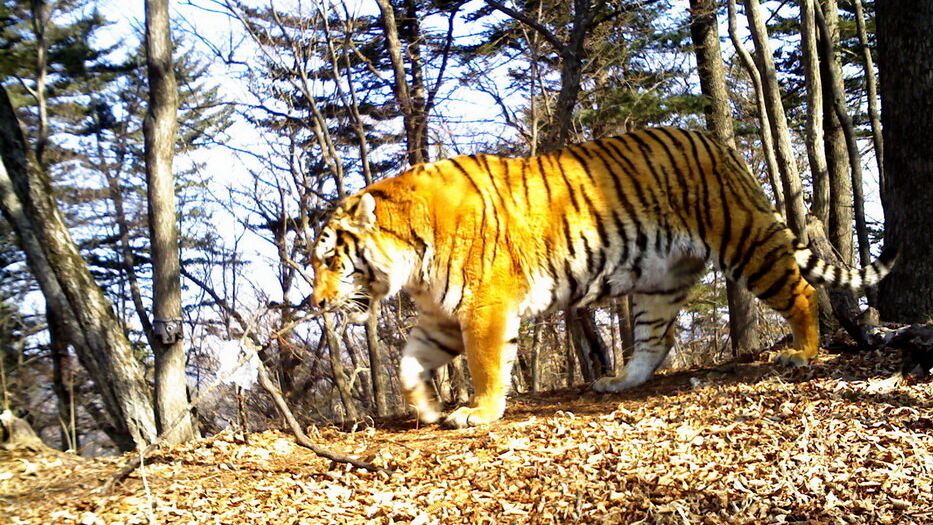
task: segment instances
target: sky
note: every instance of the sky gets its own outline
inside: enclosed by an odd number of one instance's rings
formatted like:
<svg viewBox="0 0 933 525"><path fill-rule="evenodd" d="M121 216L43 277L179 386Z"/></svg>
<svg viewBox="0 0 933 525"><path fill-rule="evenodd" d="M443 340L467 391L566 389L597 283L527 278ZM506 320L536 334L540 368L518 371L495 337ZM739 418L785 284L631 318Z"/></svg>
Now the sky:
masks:
<svg viewBox="0 0 933 525"><path fill-rule="evenodd" d="M176 37L190 42L207 53L211 48L228 49L240 41L239 22L218 9L214 0L185 0L170 2L171 16ZM242 185L249 179L248 166L250 159L237 155L227 148L213 147L196 153L192 160L201 162L218 195L224 194L226 187ZM121 41L136 34L143 25L143 1L100 0L101 11L114 23L100 36L102 44ZM456 96L445 101L444 113L458 116L465 122L498 118L498 111L488 96L465 87L457 87ZM241 245L247 247L246 257L254 260L250 275L260 288L269 291L278 290L275 278L275 253L265 240L253 238L249 232ZM221 87L222 96L233 102L251 100L245 88L236 77L236 72L218 64L211 69L214 82ZM264 147L261 138L253 128L240 120L227 131L226 142L237 149L255 151ZM867 199L867 215L872 219L880 221L883 217L877 195L877 178L873 161L867 155L863 162L865 169L865 192ZM218 210L217 232L231 245L235 237L243 233L243 228L229 215ZM358 0L356 7L360 12L371 13L377 11L374 0ZM281 9L302 4L306 10L311 2L291 1L274 1L275 6ZM493 136L509 133L501 124L484 131ZM732 53L731 42L723 38L723 53ZM675 8L682 6L685 14L688 4L686 0L673 1ZM721 34L725 35L725 21L723 16ZM251 2L255 5L269 5L265 2ZM460 26L459 32L467 31L466 26ZM247 40L243 49L251 48Z"/></svg>

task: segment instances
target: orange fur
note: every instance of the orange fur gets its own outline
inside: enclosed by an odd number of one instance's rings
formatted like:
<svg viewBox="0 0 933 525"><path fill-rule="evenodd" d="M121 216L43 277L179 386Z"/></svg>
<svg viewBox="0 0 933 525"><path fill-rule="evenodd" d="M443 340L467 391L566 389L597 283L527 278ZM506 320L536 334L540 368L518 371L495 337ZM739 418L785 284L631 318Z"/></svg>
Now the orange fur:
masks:
<svg viewBox="0 0 933 525"><path fill-rule="evenodd" d="M787 361L803 365L818 353L817 308L814 289L803 277L843 286L872 284L885 275L892 262L890 257L861 270L841 270L818 260L795 240L738 154L700 133L660 127L574 146L532 158L505 158L489 155L464 156L417 166L399 176L379 181L343 202L324 229L311 260L315 275L314 303L338 308L356 293L367 293L376 300L405 288L425 313L423 326L412 332L403 366L403 382L411 403L427 422L437 418L436 402L427 399L419 381L447 355L464 348L476 391L474 406L458 409L446 419L451 426L469 426L495 420L502 416L519 318L571 305L580 306L609 297L632 293L642 318L635 331L642 344L621 376L601 379L594 387L601 391L615 391L637 385L649 378L673 342L673 320L706 261L711 259L731 278L744 285L788 319L795 335L795 349L786 353ZM455 327L441 334L438 322Z"/></svg>

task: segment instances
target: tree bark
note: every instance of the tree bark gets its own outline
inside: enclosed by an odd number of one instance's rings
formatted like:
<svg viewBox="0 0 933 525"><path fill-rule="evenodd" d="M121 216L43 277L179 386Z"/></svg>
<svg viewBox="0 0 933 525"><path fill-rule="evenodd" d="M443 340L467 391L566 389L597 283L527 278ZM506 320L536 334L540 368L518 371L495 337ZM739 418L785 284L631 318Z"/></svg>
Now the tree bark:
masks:
<svg viewBox="0 0 933 525"><path fill-rule="evenodd" d="M811 240L816 247L823 238L809 238L813 231L822 236L822 228L808 228L807 224L801 183L790 145L790 138L775 69L768 41L768 37L758 0L745 0L747 14L751 33L756 46L756 59L762 72L763 86L766 92L766 103L774 137L777 143L778 156L785 193L785 201L788 225L802 243L806 244ZM821 328L830 330L836 327L835 321L828 313L835 312L845 328L859 325L852 317L851 305L855 302L854 293L848 290L840 290L830 294L825 289L819 288L818 295ZM830 264L840 264L839 259L832 253L825 252L817 254ZM851 331L851 335L857 338L862 337L858 331Z"/></svg>
<svg viewBox="0 0 933 525"><path fill-rule="evenodd" d="M591 383L610 372L609 359L609 351L597 330L592 310L586 309L569 308L565 312L565 320L569 334L571 344L576 353L580 366L580 372L584 382Z"/></svg>
<svg viewBox="0 0 933 525"><path fill-rule="evenodd" d="M414 165L426 162L426 151L420 149L415 121L414 108L408 86L398 24L396 20L395 9L390 0L377 0L382 20L382 24L386 46L393 72L393 89L395 98L403 117L403 125L406 135L407 155L409 164Z"/></svg>
<svg viewBox="0 0 933 525"><path fill-rule="evenodd" d="M882 131L878 101L878 93L875 69L869 44L865 23L862 0L853 0L857 31L862 55L867 95L868 112L878 172L880 199L884 201L884 183L883 142Z"/></svg>
<svg viewBox="0 0 933 525"><path fill-rule="evenodd" d="M410 122L413 143L409 146L416 151L420 163L429 161L427 125L427 93L422 66L421 47L423 40L420 25L420 20L416 0L405 0L405 17L401 26L401 36L405 39L407 52L409 59L410 81L410 105L411 109Z"/></svg>
<svg viewBox="0 0 933 525"><path fill-rule="evenodd" d="M833 90L844 92L841 68L839 60L835 52L827 56L822 56L820 61L822 84L824 137L830 189L828 236L830 241L844 263L851 266L853 249L852 238L853 208L853 191L850 172L848 153L843 127L833 104ZM838 48L839 37L838 22L838 12L836 0L815 0L822 4L822 11L829 28L830 38L829 45L834 49Z"/></svg>
<svg viewBox="0 0 933 525"><path fill-rule="evenodd" d="M530 393L538 393L541 388L541 354L540 350L541 340L541 321L536 319L534 325L530 351Z"/></svg>
<svg viewBox="0 0 933 525"><path fill-rule="evenodd" d="M803 57L807 107L806 124L806 145L812 181L813 193L811 212L825 224L829 223L830 192L828 170L826 156L826 147L824 141L822 84L818 38L815 14L816 0L800 0L801 36L801 45Z"/></svg>
<svg viewBox="0 0 933 525"><path fill-rule="evenodd" d="M60 433L61 449L65 451L73 449L77 454L80 450L79 436L74 421L75 401L73 397L73 380L68 357L68 336L62 320L55 309L46 307L46 316L50 337L49 347L53 368L53 376L52 387L57 399L57 405L60 427Z"/></svg>
<svg viewBox="0 0 933 525"><path fill-rule="evenodd" d="M377 416L384 417L389 414L387 391L387 375L381 346L378 337L378 323L380 304L374 303L365 327L368 351L370 373L372 388L372 395Z"/></svg>
<svg viewBox="0 0 933 525"><path fill-rule="evenodd" d="M28 264L39 285L49 307L58 312L80 360L94 380L117 435L129 435L133 439L117 443L125 450L129 445L144 446L156 438L156 430L151 400L141 365L136 359L109 302L95 282L65 226L63 217L53 199L53 191L47 174L27 160L27 150L20 126L5 90L0 88L0 154L3 160L0 172L0 209L13 227L27 257Z"/></svg>
<svg viewBox="0 0 933 525"><path fill-rule="evenodd" d="M744 0L749 27L756 50L755 57L761 77L766 109L773 138L775 142L775 150L782 182L785 200L786 218L789 226L802 242L806 243L806 215L800 178L792 148L774 62L768 39L768 33L758 0Z"/></svg>
<svg viewBox="0 0 933 525"><path fill-rule="evenodd" d="M876 19L883 133L884 142L890 146L884 156L885 186L885 241L899 248L899 258L890 275L881 283L879 291L879 309L884 320L905 323L925 323L933 317L933 242L929 241L933 226L933 121L933 45L933 2L918 2L907 0L879 0L876 4Z"/></svg>
<svg viewBox="0 0 933 525"><path fill-rule="evenodd" d="M619 320L619 325L621 348L621 358L615 360L615 374L621 373L622 369L621 365L631 358L634 350L634 329L631 311L632 311L631 296L617 298L616 302L617 316Z"/></svg>
<svg viewBox="0 0 933 525"><path fill-rule="evenodd" d="M561 74L560 89L555 106L555 112L558 118L556 127L551 129L544 142L544 150L554 149L565 146L572 139L573 113L576 106L581 88L581 78L583 65L585 58L585 39L591 28L595 12L589 0L573 0L573 20L569 42L558 50L561 60Z"/></svg>
<svg viewBox="0 0 933 525"><path fill-rule="evenodd" d="M760 122L759 129L760 138L767 167L769 182L773 192L777 209L785 213L785 201L782 183L770 125L760 73L751 56L745 48L738 35L736 8L735 0L728 0L728 24L730 38L744 68L752 81L757 110Z"/></svg>
<svg viewBox="0 0 933 525"><path fill-rule="evenodd" d="M36 160L40 169L44 171L47 167L45 155L49 139L46 92L48 51L47 29L50 16L50 7L45 0L31 0L31 10L33 30L36 38L36 59L35 70L36 78L35 95L38 113L38 130L35 147Z"/></svg>
<svg viewBox="0 0 933 525"><path fill-rule="evenodd" d="M187 381L185 372L186 358L182 333L179 246L175 199L174 175L172 170L176 130L177 106L177 87L174 74L168 10L168 0L145 0L146 51L149 86L149 105L143 127L145 142L145 157L147 180L148 214L153 274L153 327L157 336L152 338L155 361L155 410L159 432L166 443L181 443L197 437L198 432L188 409Z"/></svg>
<svg viewBox="0 0 933 525"><path fill-rule="evenodd" d="M333 315L328 313L323 314L325 336L330 352L330 360L333 378L346 414L348 420L352 422L359 421L359 413L352 395L352 391L346 375L340 353L341 347L338 336L337 337Z"/></svg>
<svg viewBox="0 0 933 525"><path fill-rule="evenodd" d="M735 148L734 132L724 67L719 43L718 26L715 0L690 0L691 16L691 31L697 62L701 91L708 101L704 109L707 127L718 140ZM744 288L729 280L727 286L731 342L734 355L755 352L760 346L757 328L758 322L754 301L754 295Z"/></svg>
<svg viewBox="0 0 933 525"><path fill-rule="evenodd" d="M836 77L842 71L830 66L827 70L829 77L827 82L831 96L830 101L844 136L851 176L850 182L852 191L853 215L854 213L861 267L871 264L870 246L865 218L862 179L861 160L853 124L846 105L843 79ZM822 37L822 55L824 60L828 62L834 59L834 52L832 46L831 31L820 7L816 5L815 14Z"/></svg>

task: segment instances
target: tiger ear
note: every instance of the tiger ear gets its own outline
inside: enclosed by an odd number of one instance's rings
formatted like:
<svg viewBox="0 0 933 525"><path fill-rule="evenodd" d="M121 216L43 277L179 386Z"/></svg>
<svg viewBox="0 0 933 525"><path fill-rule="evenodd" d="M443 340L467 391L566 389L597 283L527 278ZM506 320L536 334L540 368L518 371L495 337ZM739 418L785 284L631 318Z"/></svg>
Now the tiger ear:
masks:
<svg viewBox="0 0 933 525"><path fill-rule="evenodd" d="M354 218L357 224L365 228L369 228L375 225L376 221L375 211L376 203L374 197L368 193L364 193L361 197L354 213Z"/></svg>

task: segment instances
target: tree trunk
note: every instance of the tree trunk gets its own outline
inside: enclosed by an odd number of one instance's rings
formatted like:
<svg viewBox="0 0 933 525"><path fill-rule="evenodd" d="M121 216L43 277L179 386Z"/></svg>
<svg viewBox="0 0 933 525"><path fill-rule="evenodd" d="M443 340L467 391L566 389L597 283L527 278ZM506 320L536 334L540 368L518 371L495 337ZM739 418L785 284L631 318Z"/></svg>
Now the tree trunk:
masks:
<svg viewBox="0 0 933 525"><path fill-rule="evenodd" d="M762 72L763 86L766 92L766 104L774 137L777 142L777 149L786 201L785 201L788 225L802 243L807 244L813 231L822 232L821 228L815 230L807 227L802 187L796 165L796 161L792 154L789 134L767 33L758 0L745 0L751 33L756 46L756 59ZM844 316L842 324L847 327L856 326L857 322L850 316L852 310L849 306L855 301L853 291L841 290L830 295L825 289L819 288L818 293L822 328L835 329L835 324L827 312L832 311L838 315ZM838 264L838 259L831 253L818 253L828 262ZM855 337L860 337L859 332L849 332ZM821 238L814 238L814 245L820 242Z"/></svg>
<svg viewBox="0 0 933 525"><path fill-rule="evenodd" d="M326 341L330 351L329 357L334 381L348 420L352 422L359 421L359 413L352 395L351 387L346 375L341 356L341 346L336 333L334 320L332 314L327 313L323 314L325 335Z"/></svg>
<svg viewBox="0 0 933 525"><path fill-rule="evenodd" d="M46 90L48 52L47 29L50 16L50 6L45 0L31 0L31 11L33 29L36 39L36 58L35 71L36 77L35 96L37 104L38 128L35 147L36 160L40 169L45 171L47 167L45 155L49 138Z"/></svg>
<svg viewBox="0 0 933 525"><path fill-rule="evenodd" d="M560 89L555 106L555 113L557 117L556 127L552 128L545 138L543 149L547 150L556 149L562 147L572 140L573 113L576 106L581 88L583 65L586 53L584 44L587 35L590 31L594 15L593 8L588 0L573 0L573 19L569 43L557 49L561 59L561 72Z"/></svg>
<svg viewBox="0 0 933 525"><path fill-rule="evenodd" d="M30 269L37 281L49 307L57 311L80 360L92 377L117 434L130 435L135 446L144 446L156 439L156 430L151 400L141 365L136 359L109 302L95 282L65 226L62 215L53 199L53 191L47 175L27 160L27 151L21 129L5 90L0 89L0 152L3 162L0 171L0 208L14 229L27 257ZM124 441L117 444L126 449L132 442Z"/></svg>
<svg viewBox="0 0 933 525"><path fill-rule="evenodd" d="M879 291L879 310L885 320L906 323L924 323L933 317L933 244L930 240L933 224L933 119L933 43L933 2L918 2L907 0L879 0L876 4L876 19L883 133L884 142L890 146L884 156L885 186L885 241L899 248L899 258L890 275L881 283Z"/></svg>
<svg viewBox="0 0 933 525"><path fill-rule="evenodd" d="M615 364L615 374L621 373L623 364L631 358L634 350L634 329L631 311L632 311L631 296L617 298L616 303L617 315L619 319L619 326L621 345L622 346L620 359L616 359Z"/></svg>
<svg viewBox="0 0 933 525"><path fill-rule="evenodd" d="M774 148L774 142L767 110L761 76L751 56L745 48L738 35L736 9L735 0L728 0L728 24L730 38L744 68L747 72L752 82L760 124L759 129L761 143L767 167L769 182L773 192L777 209L783 213L785 209L785 200L777 158Z"/></svg>
<svg viewBox="0 0 933 525"><path fill-rule="evenodd" d="M403 126L406 134L407 156L410 165L420 164L426 161L426 152L419 147L420 142L418 137L413 105L408 86L400 36L395 14L395 9L390 0L377 0L382 20L382 25L386 47L393 70L393 87L395 98L403 117Z"/></svg>
<svg viewBox="0 0 933 525"><path fill-rule="evenodd" d="M830 189L828 233L829 239L845 264L852 265L852 252L853 196L848 154L843 128L833 103L833 90L844 92L840 62L834 52L827 56L822 56L820 62L822 86L824 137ZM823 5L822 12L825 16L831 37L828 43L833 49L837 49L839 40L837 0L815 0ZM821 40L826 38L820 33Z"/></svg>
<svg viewBox="0 0 933 525"><path fill-rule="evenodd" d="M801 182L792 148L774 62L769 43L767 30L758 0L744 0L749 27L756 50L755 58L762 80L762 87L770 126L775 145L775 149L785 197L786 218L789 226L802 242L806 242L806 216Z"/></svg>
<svg viewBox="0 0 933 525"><path fill-rule="evenodd" d="M853 0L857 31L862 55L867 95L868 112L878 172L879 184L879 194L882 201L884 200L884 189L883 142L878 99L877 85L874 66L865 25L862 0Z"/></svg>
<svg viewBox="0 0 933 525"><path fill-rule="evenodd" d="M66 451L72 449L77 453L81 450L74 418L75 404L73 397L73 375L70 370L68 355L68 336L62 320L58 317L56 309L46 307L46 316L50 337L49 347L53 368L53 376L52 387L57 399L57 405L60 427L61 449Z"/></svg>
<svg viewBox="0 0 933 525"><path fill-rule="evenodd" d="M423 72L421 54L421 46L423 42L420 25L420 19L417 9L417 2L413 0L405 0L405 18L401 26L401 36L405 39L409 59L410 81L410 100L411 114L410 119L411 133L413 142L410 146L417 154L420 163L429 161L427 122L427 92Z"/></svg>
<svg viewBox="0 0 933 525"><path fill-rule="evenodd" d="M584 382L591 383L608 373L610 369L609 362L609 351L599 334L594 320L592 310L588 309L568 308L565 312L565 320L569 334L571 347L576 351L577 359L580 365L580 372Z"/></svg>
<svg viewBox="0 0 933 525"><path fill-rule="evenodd" d="M541 354L540 350L541 340L541 321L536 319L534 325L530 351L530 393L536 393L540 392L541 386Z"/></svg>
<svg viewBox="0 0 933 525"><path fill-rule="evenodd" d="M188 408L187 381L185 371L186 359L182 332L179 247L176 215L174 177L172 169L175 141L177 110L177 87L174 75L168 9L168 0L146 0L145 11L147 68L149 84L149 107L144 121L145 157L147 178L148 216L153 274L153 328L155 332L153 351L155 359L155 410L159 432L166 443L181 443L199 436Z"/></svg>
<svg viewBox="0 0 933 525"><path fill-rule="evenodd" d="M378 320L380 308L379 303L374 303L365 327L369 359L369 364L372 387L372 395L377 416L382 417L389 415L387 396L387 381L386 367L384 362L382 349L378 337Z"/></svg>
<svg viewBox="0 0 933 525"><path fill-rule="evenodd" d="M870 246L865 218L862 179L861 160L853 124L846 105L843 79L836 77L842 72L830 66L827 70L829 76L827 84L831 93L830 101L843 133L846 146L851 176L852 201L854 208L851 212L854 214L861 267L871 264ZM828 62L834 59L834 52L832 46L831 31L820 7L816 6L815 14L822 37L822 59Z"/></svg>
<svg viewBox="0 0 933 525"><path fill-rule="evenodd" d="M806 145L812 181L813 193L811 212L825 224L829 222L830 195L828 170L826 156L826 147L824 141L822 84L818 38L815 14L816 0L802 0L800 4L801 30L801 43L806 87L807 112L806 117Z"/></svg>
<svg viewBox="0 0 933 525"><path fill-rule="evenodd" d="M720 50L715 0L690 0L691 16L691 32L696 55L701 91L708 101L704 109L707 127L718 140L734 148L735 144L731 110L726 83L725 71ZM727 284L727 296L729 305L731 344L735 355L753 352L759 348L758 323L753 294L730 280Z"/></svg>

